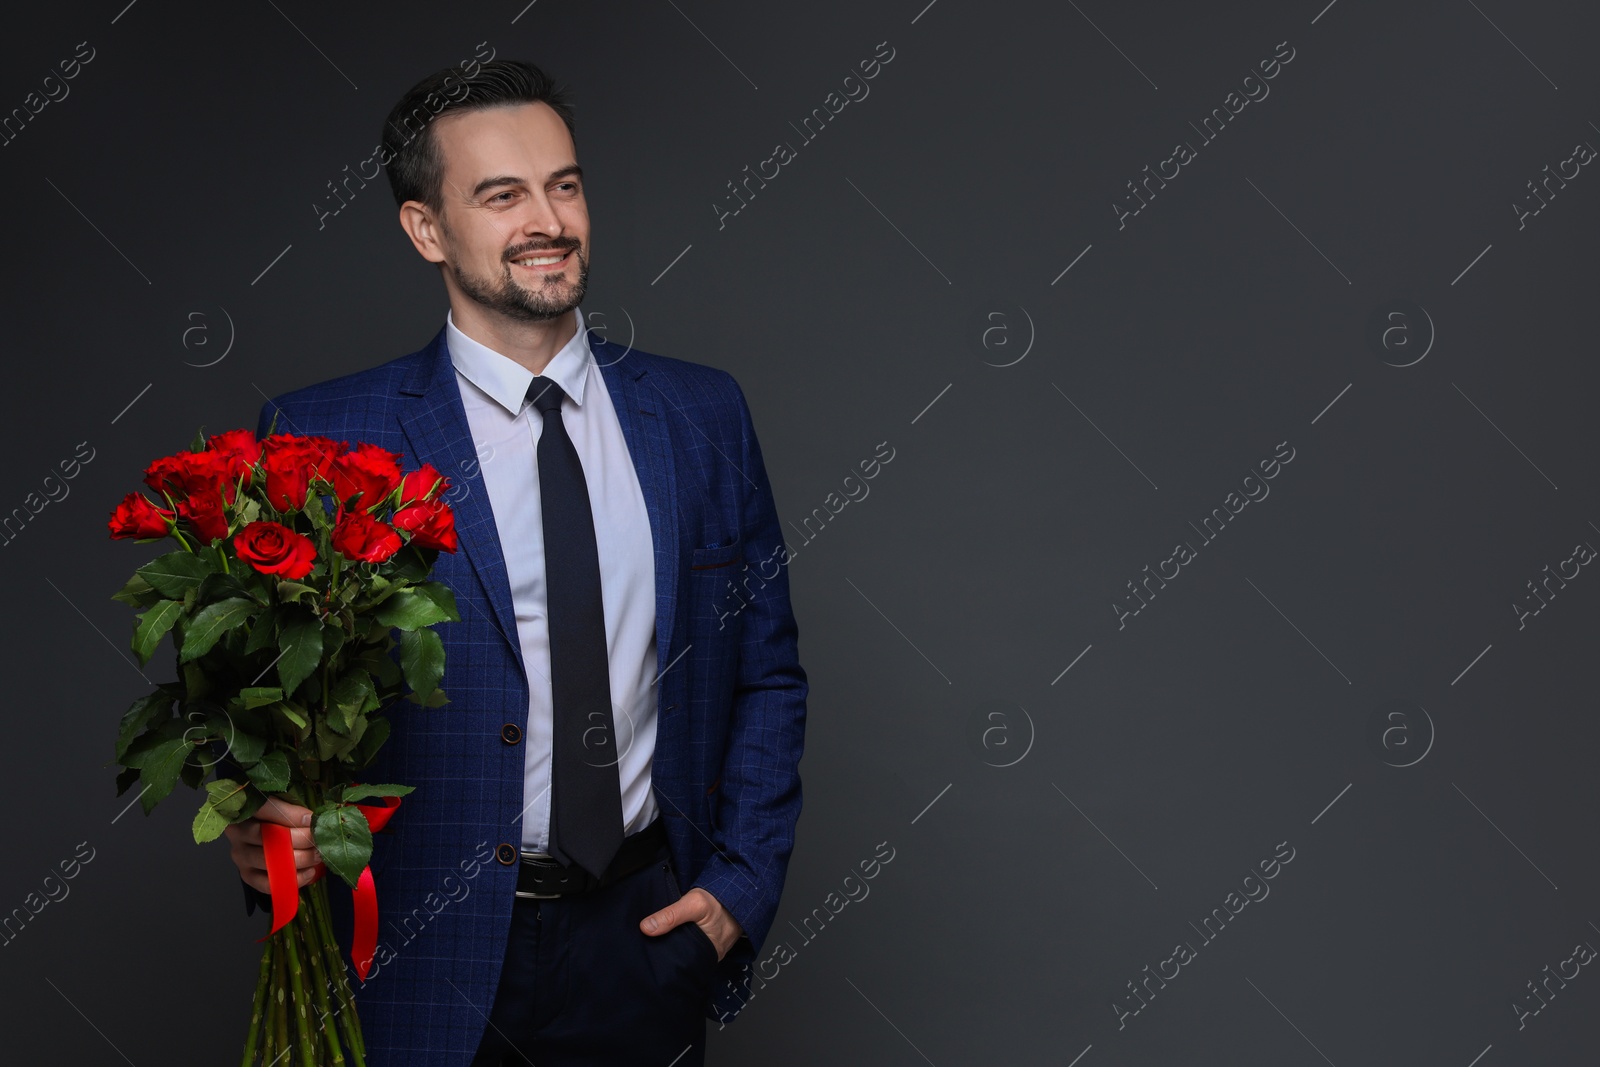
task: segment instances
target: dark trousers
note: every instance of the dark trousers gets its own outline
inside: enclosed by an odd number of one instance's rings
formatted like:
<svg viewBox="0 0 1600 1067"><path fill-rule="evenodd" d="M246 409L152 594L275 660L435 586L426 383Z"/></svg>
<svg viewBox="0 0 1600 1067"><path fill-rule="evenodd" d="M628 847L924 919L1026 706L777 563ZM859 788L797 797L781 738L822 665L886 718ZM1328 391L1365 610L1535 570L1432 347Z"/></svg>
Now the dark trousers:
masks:
<svg viewBox="0 0 1600 1067"><path fill-rule="evenodd" d="M716 948L694 922L686 922L663 935L651 936L638 929L641 919L681 896L668 851L663 844L654 861L617 882L587 894L545 899L517 898L501 977L484 1036L471 1067L564 1067L568 1065L647 1067L703 1067L706 1027L705 1005L717 969Z"/></svg>

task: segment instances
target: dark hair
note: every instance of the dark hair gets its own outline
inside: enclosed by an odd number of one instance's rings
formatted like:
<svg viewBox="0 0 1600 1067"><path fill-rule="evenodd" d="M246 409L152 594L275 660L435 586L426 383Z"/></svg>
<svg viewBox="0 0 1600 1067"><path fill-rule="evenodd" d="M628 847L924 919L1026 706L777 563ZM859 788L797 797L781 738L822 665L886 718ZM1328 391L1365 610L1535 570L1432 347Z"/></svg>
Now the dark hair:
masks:
<svg viewBox="0 0 1600 1067"><path fill-rule="evenodd" d="M538 67L519 60L493 60L476 65L476 72L467 76L463 68L447 67L424 78L406 92L388 115L382 134L384 165L397 206L409 200L419 200L437 213L441 208L444 161L431 125L432 120L446 113L541 102L547 104L561 117L575 142L574 113L563 88Z"/></svg>

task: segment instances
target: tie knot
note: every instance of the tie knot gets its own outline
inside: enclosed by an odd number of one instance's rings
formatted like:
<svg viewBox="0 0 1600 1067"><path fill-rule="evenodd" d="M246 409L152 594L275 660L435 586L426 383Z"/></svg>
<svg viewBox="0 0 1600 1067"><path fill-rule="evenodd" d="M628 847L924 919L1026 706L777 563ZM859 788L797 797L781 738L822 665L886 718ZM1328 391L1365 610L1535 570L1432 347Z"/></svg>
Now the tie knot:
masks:
<svg viewBox="0 0 1600 1067"><path fill-rule="evenodd" d="M566 394L556 382L543 376L535 376L530 383L526 396L536 407L542 415L555 411L559 412L563 400Z"/></svg>

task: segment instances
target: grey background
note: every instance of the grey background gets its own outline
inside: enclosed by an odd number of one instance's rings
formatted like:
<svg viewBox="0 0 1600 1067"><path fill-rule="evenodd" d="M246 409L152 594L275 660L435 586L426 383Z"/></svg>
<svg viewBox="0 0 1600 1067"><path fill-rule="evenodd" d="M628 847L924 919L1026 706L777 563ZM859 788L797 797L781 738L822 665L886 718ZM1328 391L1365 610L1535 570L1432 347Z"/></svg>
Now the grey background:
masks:
<svg viewBox="0 0 1600 1067"><path fill-rule="evenodd" d="M103 521L147 461L208 430L253 424L263 397L415 350L442 324L443 287L405 241L381 178L317 228L324 184L372 153L383 114L411 81L489 46L542 65L574 89L594 233L590 310L641 348L728 368L747 391L795 556L790 575L811 693L799 842L770 951L787 940L795 955L710 1048L712 1064L1573 1064L1592 1061L1600 981L1586 968L1520 1030L1513 1004L1581 942L1600 945L1593 673L1599 591L1587 568L1520 629L1513 604L1581 542L1599 544L1593 412L1596 178L1585 169L1521 230L1512 205L1581 141L1600 145L1592 8L1492 0L1389 4L829 3L769 8L731 2L245 5L111 1L33 9L0 40L0 111L9 112L85 39L97 54L0 156L7 224L8 373L0 512L10 514L84 440L95 457L5 548L7 719L0 913L17 906L82 841L95 857L0 953L8 1062L235 1063L251 993L262 918L245 918L225 846L191 844L192 797L183 789L147 819L112 794L114 723L143 686L126 652L131 613L107 598L152 547L108 543ZM719 229L713 203L885 40L895 58L744 210ZM1210 145L1190 130L1284 40L1296 56ZM1285 440L1295 457L1210 545L1190 531ZM1208 945L1196 925L1283 841L1295 859ZM793 927L884 841L895 858L813 941ZM1110 205L1183 139L1198 156L1121 230ZM895 451L869 488L808 540L799 526L882 441ZM1123 629L1112 606L1181 539L1198 555ZM1120 1027L1116 1002L1186 939L1198 956ZM1363 330L1392 300L1414 301L1405 349L1374 348ZM1386 747L1369 742L1374 721L1406 706Z"/></svg>

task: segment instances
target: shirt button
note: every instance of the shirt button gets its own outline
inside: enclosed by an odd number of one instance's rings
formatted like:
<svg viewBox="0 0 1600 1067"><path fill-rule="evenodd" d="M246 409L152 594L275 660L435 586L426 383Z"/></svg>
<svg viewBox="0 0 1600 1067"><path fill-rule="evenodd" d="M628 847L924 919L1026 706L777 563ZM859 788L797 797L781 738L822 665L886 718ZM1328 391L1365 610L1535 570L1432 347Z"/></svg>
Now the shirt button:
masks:
<svg viewBox="0 0 1600 1067"><path fill-rule="evenodd" d="M496 859L503 865L509 866L517 862L518 858L518 851L515 847L508 843L500 843L496 849Z"/></svg>
<svg viewBox="0 0 1600 1067"><path fill-rule="evenodd" d="M508 745L515 745L519 743L522 738L522 731L520 727L514 723L507 723L503 725L500 733L503 741Z"/></svg>

